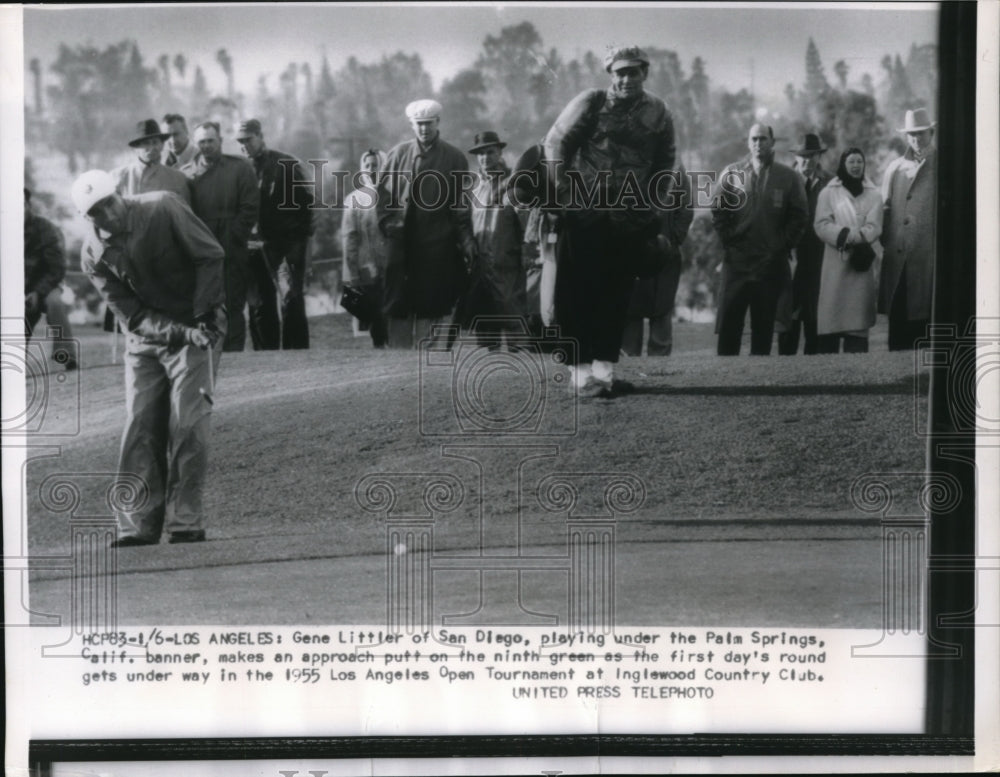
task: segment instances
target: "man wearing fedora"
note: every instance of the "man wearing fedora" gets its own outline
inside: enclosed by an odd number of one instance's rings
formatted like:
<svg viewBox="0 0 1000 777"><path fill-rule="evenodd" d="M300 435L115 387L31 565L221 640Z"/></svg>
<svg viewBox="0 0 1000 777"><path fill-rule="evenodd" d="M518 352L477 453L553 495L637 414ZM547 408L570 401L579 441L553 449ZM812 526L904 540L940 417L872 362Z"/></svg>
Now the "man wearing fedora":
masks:
<svg viewBox="0 0 1000 777"><path fill-rule="evenodd" d="M131 196L156 191L169 191L180 197L187 203L191 202L190 185L186 176L178 170L160 163L165 147L165 141L171 137L170 132L164 132L154 119L147 119L137 123L136 135L128 144L135 152L135 159L128 164L110 171L116 182L116 191L123 196ZM107 332L114 332L117 326L112 311L106 308L103 329Z"/></svg>
<svg viewBox="0 0 1000 777"><path fill-rule="evenodd" d="M188 180L182 173L161 163L165 141L171 137L169 132L164 132L154 119L146 119L137 123L136 135L128 144L135 152L135 159L130 163L112 171L118 193L126 196L130 196L155 191L167 191L172 192L190 204L191 198Z"/></svg>
<svg viewBox="0 0 1000 777"><path fill-rule="evenodd" d="M573 98L556 119L544 140L545 158L561 210L555 286L555 315L563 336L574 339L578 346L571 369L571 383L582 397L612 398L633 388L630 383L614 378L614 368L619 360L632 287L640 257L659 244L658 236L668 203L653 195L657 184L672 171L675 160L675 134L672 114L661 99L643 91L651 60L637 45L610 49L603 63L611 81L607 89L587 90Z"/></svg>
<svg viewBox="0 0 1000 777"><path fill-rule="evenodd" d="M195 158L180 170L191 180L192 210L206 224L225 251L225 282L228 329L223 346L223 351L242 351L245 345L246 331L245 311L247 298L248 270L248 241L258 218L260 195L254 170L246 159L223 153L220 126L215 122L204 122L195 128L194 141L199 150Z"/></svg>
<svg viewBox="0 0 1000 777"><path fill-rule="evenodd" d="M311 182L307 180L296 157L266 147L260 122L253 118L237 124L236 139L254 166L260 192L260 206L258 222L252 237L253 249L249 251L248 292L251 337L255 349L305 349L310 346L305 304L305 283L308 261L308 241L313 231ZM280 322L274 315L275 290L281 290Z"/></svg>
<svg viewBox="0 0 1000 777"><path fill-rule="evenodd" d="M831 179L831 175L825 172L820 165L821 156L826 150L817 134L807 133L793 153L796 157L795 168L803 179L808 207L808 222L795 249L795 265L791 288L791 318L786 326L786 330L778 335L779 355L794 355L798 352L800 332L804 333L803 354L810 355L820 353L821 341L817 334L817 311L824 244L817 236L812 226L815 216L819 193Z"/></svg>
<svg viewBox="0 0 1000 777"><path fill-rule="evenodd" d="M152 192L125 198L115 191L115 178L102 170L84 172L72 185L71 198L78 211L92 223L81 253L81 267L127 333L125 355L125 427L121 442L118 471L140 477L148 493L142 503L116 511L119 531L114 547L154 545L166 529L171 543L204 541L202 494L208 467L207 452L211 410L215 344L225 325L223 281L223 249L186 203L168 192Z"/></svg>
<svg viewBox="0 0 1000 777"><path fill-rule="evenodd" d="M937 156L934 141L935 123L931 121L927 109L922 108L906 111L903 127L898 130L906 136L908 147L906 152L887 169L883 189L887 194L882 241L884 251L878 295L878 312L889 316L889 350L907 350L915 347L917 340L925 335L931 317L936 241L935 222L936 212Z"/></svg>
<svg viewBox="0 0 1000 777"><path fill-rule="evenodd" d="M471 175L465 154L441 138L439 128L441 105L434 100L423 99L409 103L405 112L415 137L396 145L389 153L377 187L377 210L379 225L388 242L383 305L387 321L388 348L412 348L429 335L434 324L450 323L457 300L466 287L467 268L474 265L477 252L465 188Z"/></svg>
<svg viewBox="0 0 1000 777"><path fill-rule="evenodd" d="M477 133L469 153L477 158L478 180L471 196L471 218L478 251L478 260L471 270L468 288L459 303L458 324L468 328L475 316L490 316L493 320L479 320L475 331L480 343L494 349L500 348L502 332L526 333L525 325L512 320L504 321L500 318L523 318L526 312L526 279L522 256L523 228L517 212L505 195L510 171L503 158L502 151L506 146L495 131Z"/></svg>

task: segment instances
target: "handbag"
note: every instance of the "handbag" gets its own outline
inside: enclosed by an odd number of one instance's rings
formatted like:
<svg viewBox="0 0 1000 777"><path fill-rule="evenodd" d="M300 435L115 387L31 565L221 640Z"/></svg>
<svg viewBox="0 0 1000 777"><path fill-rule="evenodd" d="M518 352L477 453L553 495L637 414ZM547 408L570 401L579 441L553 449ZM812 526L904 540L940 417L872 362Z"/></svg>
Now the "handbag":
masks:
<svg viewBox="0 0 1000 777"><path fill-rule="evenodd" d="M345 310L356 318L363 324L369 324L379 316L379 308L375 285L357 285L345 284L340 303Z"/></svg>
<svg viewBox="0 0 1000 777"><path fill-rule="evenodd" d="M851 245L848 257L848 261L853 270L860 272L867 272L873 264L876 255L869 243L865 242Z"/></svg>

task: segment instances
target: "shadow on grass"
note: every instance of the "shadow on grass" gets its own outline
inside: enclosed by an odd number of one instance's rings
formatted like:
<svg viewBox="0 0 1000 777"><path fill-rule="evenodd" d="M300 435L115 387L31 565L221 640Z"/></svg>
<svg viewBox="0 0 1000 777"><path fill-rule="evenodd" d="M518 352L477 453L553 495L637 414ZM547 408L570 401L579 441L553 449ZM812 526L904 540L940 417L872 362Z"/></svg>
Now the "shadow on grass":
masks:
<svg viewBox="0 0 1000 777"><path fill-rule="evenodd" d="M681 386L677 387L636 385L632 394L639 395L723 396L811 396L834 395L913 395L915 386L912 379L884 384L848 385L836 384L780 385L714 386ZM928 388L927 377L922 375L919 382L918 391L921 396L926 396Z"/></svg>

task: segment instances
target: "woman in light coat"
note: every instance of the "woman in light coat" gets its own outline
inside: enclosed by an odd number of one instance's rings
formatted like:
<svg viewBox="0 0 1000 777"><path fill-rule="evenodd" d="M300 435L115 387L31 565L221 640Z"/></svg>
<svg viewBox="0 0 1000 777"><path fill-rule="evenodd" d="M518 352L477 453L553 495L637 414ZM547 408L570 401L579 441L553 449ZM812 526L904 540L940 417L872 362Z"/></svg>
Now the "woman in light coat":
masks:
<svg viewBox="0 0 1000 777"><path fill-rule="evenodd" d="M358 182L360 186L345 197L341 234L343 245L343 282L368 287L376 298L381 309L384 279L388 253L387 241L379 229L377 211L375 205L375 177L385 164L386 154L378 149L369 149L361 156ZM374 348L385 348L388 339L387 326L384 315L378 314L368 325Z"/></svg>
<svg viewBox="0 0 1000 777"><path fill-rule="evenodd" d="M818 349L820 353L839 353L841 340L845 353L863 353L868 351L868 332L876 320L876 276L878 260L882 253L878 239L882 230L883 201L879 191L865 176L865 156L859 148L850 148L842 154L836 175L819 194L814 224L815 233L825 243L818 304ZM860 271L853 266L850 259L852 248L863 243L868 244L877 258L867 269Z"/></svg>

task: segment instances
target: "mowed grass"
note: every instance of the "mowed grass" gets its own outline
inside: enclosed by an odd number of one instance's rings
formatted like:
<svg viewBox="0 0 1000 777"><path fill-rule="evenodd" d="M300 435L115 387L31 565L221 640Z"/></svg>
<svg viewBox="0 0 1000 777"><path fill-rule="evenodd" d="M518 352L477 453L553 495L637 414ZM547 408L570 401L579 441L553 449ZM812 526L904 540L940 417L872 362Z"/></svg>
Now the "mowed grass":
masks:
<svg viewBox="0 0 1000 777"><path fill-rule="evenodd" d="M206 503L207 528L211 539L251 540L226 546L207 543L191 553L265 559L377 553L385 547L385 512L365 510L357 490L379 477L396 485L395 517L426 514L423 485L444 473L461 483L462 499L440 518L436 540L442 548L559 542L565 535L565 515L540 507L537 486L548 474L570 473L580 485L579 512L601 515L605 483L624 473L640 480L645 493L641 508L616 515L627 540L659 540L699 524L723 535L749 523L780 537L783 525L878 521L853 507L849 491L856 478L870 472L920 472L925 444L914 425L926 412L926 374L914 369L913 354L886 352L883 327L876 328L869 355L717 358L711 324L675 324L675 354L668 358L623 358L619 371L637 385L636 394L614 400L576 401L558 380L564 371L549 368L544 386L545 413L534 432L430 436L427 432L462 431L456 409L456 371L442 366L421 369L416 352L373 352L367 336L354 337L346 315L311 320L313 346L309 351L225 354L217 386ZM59 472L79 484L82 503L100 514L107 485L115 470L124 403L122 367L110 364L110 336L88 329L79 332L84 368L51 394L52 412L71 415L74 381L80 380L81 432L59 440L58 455L38 455L26 469L31 553L66 553L71 542L65 514L44 509L39 494L44 479ZM509 419L535 397L516 356L500 355L478 388L484 414Z"/></svg>

